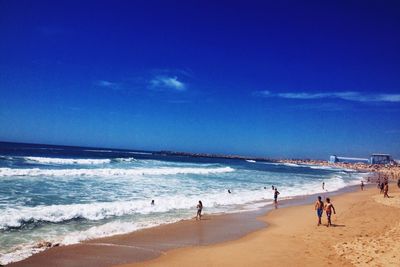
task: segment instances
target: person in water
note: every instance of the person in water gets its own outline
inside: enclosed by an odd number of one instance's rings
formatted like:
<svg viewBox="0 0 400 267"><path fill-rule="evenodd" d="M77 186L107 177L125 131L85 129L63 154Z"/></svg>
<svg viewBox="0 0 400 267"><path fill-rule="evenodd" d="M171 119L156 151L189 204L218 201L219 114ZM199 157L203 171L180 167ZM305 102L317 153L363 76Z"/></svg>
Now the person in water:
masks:
<svg viewBox="0 0 400 267"><path fill-rule="evenodd" d="M276 189L278 188L275 188L274 195L274 202L277 203L277 199L279 194L280 194L278 190Z"/></svg>
<svg viewBox="0 0 400 267"><path fill-rule="evenodd" d="M275 188L272 184L272 190L275 190Z"/></svg>
<svg viewBox="0 0 400 267"><path fill-rule="evenodd" d="M324 202L322 200L321 196L318 196L318 198L315 204L315 210L317 211L318 221L318 226L322 224L321 220L323 213L324 206Z"/></svg>
<svg viewBox="0 0 400 267"><path fill-rule="evenodd" d="M155 203L155 201L153 199L151 202L151 205L154 205Z"/></svg>
<svg viewBox="0 0 400 267"><path fill-rule="evenodd" d="M363 192L364 188L364 183L365 182L361 181L361 189Z"/></svg>
<svg viewBox="0 0 400 267"><path fill-rule="evenodd" d="M203 206L202 201L199 200L197 207L197 211L196 220L201 220L202 214L201 215Z"/></svg>
<svg viewBox="0 0 400 267"><path fill-rule="evenodd" d="M322 189L325 190L325 182L323 182L322 185Z"/></svg>
<svg viewBox="0 0 400 267"><path fill-rule="evenodd" d="M327 227L328 227L332 225L331 220L332 210L335 215L336 213L336 212L334 207L332 203L330 202L330 198L326 198L325 210L327 217L328 222Z"/></svg>
<svg viewBox="0 0 400 267"><path fill-rule="evenodd" d="M229 189L228 188L228 193L231 194L231 190Z"/></svg>

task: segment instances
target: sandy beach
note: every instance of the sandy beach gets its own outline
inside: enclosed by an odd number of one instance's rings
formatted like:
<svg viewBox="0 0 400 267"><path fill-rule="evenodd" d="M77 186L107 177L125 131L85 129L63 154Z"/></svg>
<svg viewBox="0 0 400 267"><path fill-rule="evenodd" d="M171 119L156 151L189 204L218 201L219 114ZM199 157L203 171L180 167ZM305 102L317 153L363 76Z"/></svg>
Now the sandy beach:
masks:
<svg viewBox="0 0 400 267"><path fill-rule="evenodd" d="M323 199L330 196L337 212L333 217L333 227L326 227L327 220L324 213L322 226L317 226L317 218L313 202L317 196L306 196L279 202L276 210L271 207L253 212L218 215L205 215L203 221L187 220L126 234L90 240L75 245L55 247L16 263L9 266L42 266L47 264L59 266L219 266L288 266L399 266L400 258L396 253L400 247L400 226L400 191L392 177L389 192L390 198L384 198L374 183L368 184L363 192L359 186L346 188L336 192L327 192L322 195Z"/></svg>
<svg viewBox="0 0 400 267"><path fill-rule="evenodd" d="M294 206L275 210L259 218L269 226L237 240L214 245L184 248L168 251L159 258L137 264L122 265L126 267L131 266L399 266L400 262L400 241L400 191L395 185L391 183L389 194L391 198L383 198L376 187L371 185L364 190L333 197L332 201L338 213L333 216L334 227L325 227L327 217L323 217L323 226L317 226L317 220L313 205Z"/></svg>

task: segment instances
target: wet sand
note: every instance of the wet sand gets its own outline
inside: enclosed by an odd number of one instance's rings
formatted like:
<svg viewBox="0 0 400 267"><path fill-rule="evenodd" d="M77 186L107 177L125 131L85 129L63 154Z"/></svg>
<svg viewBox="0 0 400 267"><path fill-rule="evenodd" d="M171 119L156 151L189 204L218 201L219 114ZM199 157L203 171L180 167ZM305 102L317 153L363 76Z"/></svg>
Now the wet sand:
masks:
<svg viewBox="0 0 400 267"><path fill-rule="evenodd" d="M171 224L162 225L157 227L142 230L127 234L98 239L93 240L74 245L55 247L34 255L22 261L10 264L9 266L105 266L142 261L158 257L171 249L182 247L191 246L206 245L236 239L241 237L251 232L265 227L265 223L255 219L266 211L265 209L254 212L249 212L221 215L205 215L201 221L191 220L187 220Z"/></svg>
<svg viewBox="0 0 400 267"><path fill-rule="evenodd" d="M333 216L334 227L318 226L313 204L295 206L274 210L259 219L266 223L267 227L249 234L237 240L212 245L181 248L168 251L160 257L152 260L136 264L123 265L124 267L133 266L289 266L400 266L400 191L395 185L391 183L389 194L392 198L383 198L383 196L375 186L369 186L364 190L332 197L333 203L338 213ZM326 219L324 215L322 223L326 224Z"/></svg>

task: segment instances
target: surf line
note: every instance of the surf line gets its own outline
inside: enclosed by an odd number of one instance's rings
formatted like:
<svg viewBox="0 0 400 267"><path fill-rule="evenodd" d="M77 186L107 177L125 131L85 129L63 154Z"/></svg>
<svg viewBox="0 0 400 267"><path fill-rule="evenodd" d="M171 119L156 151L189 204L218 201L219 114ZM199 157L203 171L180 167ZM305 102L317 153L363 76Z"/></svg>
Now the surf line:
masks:
<svg viewBox="0 0 400 267"><path fill-rule="evenodd" d="M142 250L148 251L156 253L160 253L164 255L167 255L167 253L163 251L149 248L139 247L141 246L124 245L120 244L104 243L85 243L85 245L100 246L118 247L132 248Z"/></svg>

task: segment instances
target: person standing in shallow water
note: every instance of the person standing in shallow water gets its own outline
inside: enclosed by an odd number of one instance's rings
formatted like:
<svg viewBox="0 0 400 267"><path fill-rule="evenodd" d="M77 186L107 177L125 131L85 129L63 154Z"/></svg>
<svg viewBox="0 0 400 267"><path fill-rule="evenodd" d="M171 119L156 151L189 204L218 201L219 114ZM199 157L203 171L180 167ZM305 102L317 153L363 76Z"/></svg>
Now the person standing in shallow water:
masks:
<svg viewBox="0 0 400 267"><path fill-rule="evenodd" d="M361 181L361 189L363 192L364 188L364 183L365 182Z"/></svg>
<svg viewBox="0 0 400 267"><path fill-rule="evenodd" d="M278 188L275 188L274 195L274 203L277 203L277 199L279 194L280 194L278 190L276 189Z"/></svg>
<svg viewBox="0 0 400 267"><path fill-rule="evenodd" d="M318 221L318 226L322 224L321 220L323 212L324 206L324 202L322 200L321 196L318 196L318 198L315 204L315 210L317 211Z"/></svg>
<svg viewBox="0 0 400 267"><path fill-rule="evenodd" d="M199 200L197 207L197 211L196 220L201 220L202 214L201 215L202 211L203 205L201 201Z"/></svg>

